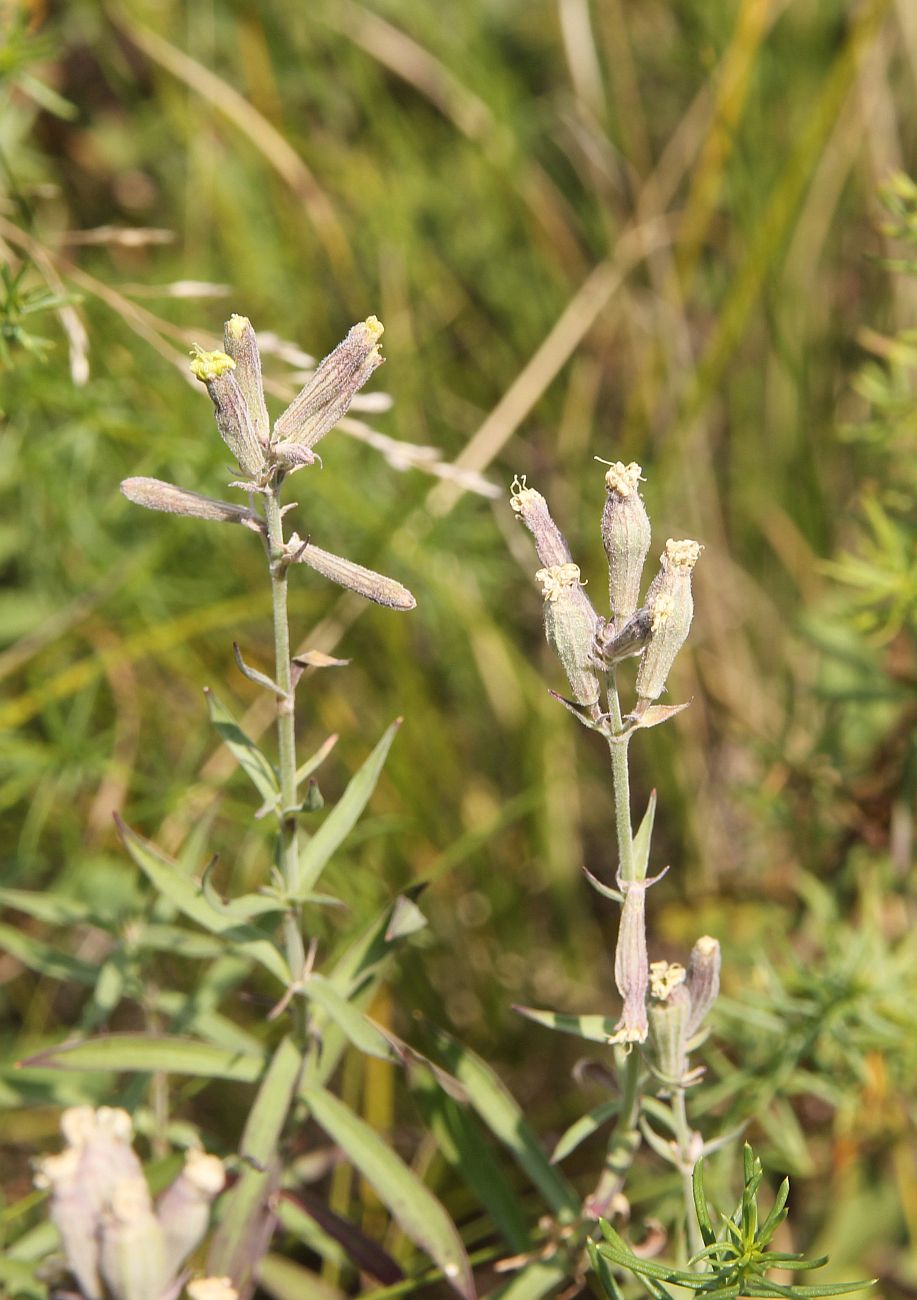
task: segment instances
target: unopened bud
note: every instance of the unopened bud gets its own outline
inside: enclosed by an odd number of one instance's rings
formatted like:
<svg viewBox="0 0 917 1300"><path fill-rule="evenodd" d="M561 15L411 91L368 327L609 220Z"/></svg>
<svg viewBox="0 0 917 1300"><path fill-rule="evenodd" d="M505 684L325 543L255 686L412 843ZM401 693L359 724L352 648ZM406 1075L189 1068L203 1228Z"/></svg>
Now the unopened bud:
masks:
<svg viewBox="0 0 917 1300"><path fill-rule="evenodd" d="M165 1255L170 1275L174 1275L187 1257L203 1239L209 1224L211 1203L225 1186L225 1171L219 1158L191 1149L187 1154L183 1170L159 1199L156 1213L163 1232Z"/></svg>
<svg viewBox="0 0 917 1300"><path fill-rule="evenodd" d="M593 661L593 650L599 619L583 589L578 566L571 562L540 569L535 576L542 586L544 598L544 619L546 639L560 660L568 679L575 701L597 712L600 693L600 683Z"/></svg>
<svg viewBox="0 0 917 1300"><path fill-rule="evenodd" d="M254 511L234 504L210 498L166 482L151 477L136 477L123 480L120 486L121 491L129 500L148 509L199 518L211 521L238 523L260 533L264 530L263 522Z"/></svg>
<svg viewBox="0 0 917 1300"><path fill-rule="evenodd" d="M688 635L693 615L693 600L691 588L691 575L702 547L696 542L689 540L677 541L669 539L661 559L661 569L652 583L646 596L646 607L652 615L652 626L637 674L637 696L645 704L658 698L664 689L673 661Z"/></svg>
<svg viewBox="0 0 917 1300"><path fill-rule="evenodd" d="M302 542L294 533L287 543L287 557L289 562L304 563L327 578L378 604L399 611L408 611L416 607L416 601L412 593L399 582L311 544Z"/></svg>
<svg viewBox="0 0 917 1300"><path fill-rule="evenodd" d="M651 542L650 522L638 488L642 472L641 468L635 461L626 466L621 462L616 462L607 469L605 477L607 496L602 518L602 535L608 562L610 606L614 631L619 632L638 607L643 568Z"/></svg>
<svg viewBox="0 0 917 1300"><path fill-rule="evenodd" d="M650 969L649 1036L652 1046L657 1071L663 1080L674 1085L680 1084L687 1077L687 1058L688 1024L690 1013L690 996L685 982L686 974L684 967L676 963L654 962Z"/></svg>
<svg viewBox="0 0 917 1300"><path fill-rule="evenodd" d="M291 404L275 423L272 441L277 444L276 451L281 456L286 454L283 444L292 444L305 449L313 447L346 413L354 396L383 361L379 348L383 327L376 317L372 316L353 326L343 341L321 361L314 374Z"/></svg>
<svg viewBox="0 0 917 1300"><path fill-rule="evenodd" d="M524 477L512 482L510 504L518 520L523 523L533 536L538 556L542 564L547 567L557 566L572 563L572 555L566 540L552 518L545 498L533 488L527 488Z"/></svg>
<svg viewBox="0 0 917 1300"><path fill-rule="evenodd" d="M706 935L698 939L692 950L687 975L687 987L690 997L690 1015L688 1023L688 1037L693 1036L700 1027L718 996L720 983L721 952L719 942L714 938Z"/></svg>
<svg viewBox="0 0 917 1300"><path fill-rule="evenodd" d="M148 1187L142 1174L117 1184L102 1222L100 1263L103 1277L114 1300L158 1300L171 1276L166 1261L162 1230L153 1211Z"/></svg>
<svg viewBox="0 0 917 1300"><path fill-rule="evenodd" d="M253 425L245 398L233 372L236 367L235 361L223 351L208 352L195 348L190 366L195 377L205 384L214 406L216 421L220 434L246 476L253 481L259 481L265 467L265 455Z"/></svg>
<svg viewBox="0 0 917 1300"><path fill-rule="evenodd" d="M270 433L269 419L264 396L261 362L255 332L250 322L246 317L234 314L224 325L224 351L235 363L235 377L243 396L255 434L262 447L267 447Z"/></svg>

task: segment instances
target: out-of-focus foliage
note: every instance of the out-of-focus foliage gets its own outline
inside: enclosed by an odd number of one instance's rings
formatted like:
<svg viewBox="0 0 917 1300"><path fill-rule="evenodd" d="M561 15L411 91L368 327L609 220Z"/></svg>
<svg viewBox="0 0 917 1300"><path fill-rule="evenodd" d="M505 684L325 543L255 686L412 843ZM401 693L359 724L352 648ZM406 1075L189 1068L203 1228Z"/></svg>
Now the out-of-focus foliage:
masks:
<svg viewBox="0 0 917 1300"><path fill-rule="evenodd" d="M243 539L137 517L115 490L122 477L152 473L210 493L223 481L223 458L183 372L192 342L208 346L231 309L320 354L370 311L385 321L391 411L364 416L376 429L507 483L517 471L549 495L574 547L597 530L603 492L593 455L641 461L659 534L703 540L693 650L685 650L671 697L694 705L635 752L635 807L658 785L667 816L655 833L674 869L655 893L657 938L681 953L703 929L721 938L728 998L707 1048L710 1124L749 1120L768 1176L794 1167L793 1245L831 1252L836 1277L879 1274L886 1296L912 1289L917 1232L913 1079L914 866L914 287L906 275L914 202L907 182L892 181L885 228L875 192L916 155L917 22L908 0L784 0L513 3L475 0L443 10L414 0L240 5L71 2L4 7L0 76L2 320L0 817L5 887L44 890L67 924L8 910L12 940L0 962L5 1146L0 1178L12 1205L29 1192L28 1157L49 1145L60 1103L104 1100L107 1078L57 1074L24 1092L13 1063L94 1017L77 972L117 960L145 897L110 825L116 809L174 852L221 852L227 892L250 890L265 878L266 837L237 831L245 780L210 740L200 688L231 676L233 638L255 664L270 658L259 558ZM387 462L362 441L335 435L332 475L302 475L300 497L323 543L371 566L380 550L420 602L409 626L312 588L293 599L294 635L354 664L304 693L303 732L342 735L322 786L333 800L390 717L407 718L345 876L354 925L376 913L397 889L429 876L430 935L373 1011L409 1036L414 1007L470 1042L510 1084L541 1134L560 1134L599 1094L568 1079L577 1049L512 1016L511 1001L612 1013L611 922L578 871L582 862L608 880L615 864L605 757L546 694L557 682L540 638L539 600L507 505ZM344 1070L348 1101L414 1152L417 1117L394 1102L390 1065ZM235 1141L238 1098L217 1088L198 1111L189 1085L179 1099L217 1144ZM481 1199L424 1148L439 1193L474 1245ZM634 1216L668 1195L674 1223L679 1193L670 1174L650 1158L635 1171ZM381 1211L371 1192L336 1174L331 1203L378 1236ZM236 675L229 704L255 734L267 724L253 686ZM277 345L271 409L293 390L297 363ZM570 1179L587 1187L602 1154L593 1140L567 1161ZM732 1152L709 1161L711 1178L729 1179ZM110 915L110 929L85 924L82 905ZM326 1242L326 1278L341 1276ZM117 1027L142 1027L128 1007Z"/></svg>

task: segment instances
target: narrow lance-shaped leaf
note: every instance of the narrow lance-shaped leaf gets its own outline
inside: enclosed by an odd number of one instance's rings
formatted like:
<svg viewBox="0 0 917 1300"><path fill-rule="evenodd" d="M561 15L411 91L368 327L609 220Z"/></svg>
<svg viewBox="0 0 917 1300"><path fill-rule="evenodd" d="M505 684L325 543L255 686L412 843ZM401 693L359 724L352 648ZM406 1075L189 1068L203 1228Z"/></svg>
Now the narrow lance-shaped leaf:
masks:
<svg viewBox="0 0 917 1300"><path fill-rule="evenodd" d="M615 1022L612 1018L594 1014L584 1014L580 1015L533 1009L517 1005L513 1009L525 1017L545 1027L572 1035L585 1040L608 1044L614 1035Z"/></svg>
<svg viewBox="0 0 917 1300"><path fill-rule="evenodd" d="M205 696L212 723L220 736L267 804L273 806L279 796L280 790L278 779L273 767L250 738L244 733L230 712L209 689L205 689Z"/></svg>
<svg viewBox="0 0 917 1300"><path fill-rule="evenodd" d="M305 892L313 889L327 863L359 819L375 787L395 735L401 723L398 718L386 731L370 755L349 783L343 795L303 850L300 862L300 888Z"/></svg>
<svg viewBox="0 0 917 1300"><path fill-rule="evenodd" d="M633 840L633 850L634 870L637 879L643 879L647 873L653 828L655 816L657 798L655 788L650 795L646 811Z"/></svg>
<svg viewBox="0 0 917 1300"><path fill-rule="evenodd" d="M555 1164L561 1161L614 1116L620 1110L620 1103L617 1099L610 1102L601 1103L575 1121L562 1135L556 1144L551 1156L551 1162Z"/></svg>
<svg viewBox="0 0 917 1300"><path fill-rule="evenodd" d="M243 1082L251 1082L258 1078L263 1068L263 1056L249 1055L195 1040L166 1036L123 1033L100 1036L83 1042L64 1044L40 1052L20 1062L23 1068L53 1067L59 1069L121 1072L146 1072L157 1071L208 1078L220 1078Z"/></svg>
<svg viewBox="0 0 917 1300"><path fill-rule="evenodd" d="M208 931L225 936L227 943L236 955L249 957L263 966L286 987L292 978L285 959L273 942L254 926L242 924L221 915L208 903L196 885L152 845L137 835L116 816L116 824L127 851L157 890L187 916Z"/></svg>
<svg viewBox="0 0 917 1300"><path fill-rule="evenodd" d="M376 1058L391 1061L395 1056L393 1049L379 1030L359 1009L342 997L335 987L320 975L314 974L304 981L302 991L304 997L320 1006L342 1031L350 1042L361 1051Z"/></svg>
<svg viewBox="0 0 917 1300"><path fill-rule="evenodd" d="M470 1266L458 1232L438 1200L417 1176L366 1122L325 1089L314 1085L303 1088L302 1094L314 1117L374 1189L406 1234L438 1264L455 1290L467 1300L473 1300L475 1292Z"/></svg>
<svg viewBox="0 0 917 1300"><path fill-rule="evenodd" d="M344 952L334 965L327 979L341 997L355 1007L365 1008L375 994L391 956L401 939L400 935L390 935L400 899L382 913ZM313 1012L312 1025L315 1041L307 1066L307 1081L312 1082L325 1082L335 1070L348 1041L343 1032L327 1014L319 1010ZM422 892L423 886L416 886L405 896L412 901ZM414 904L417 916L421 915Z"/></svg>

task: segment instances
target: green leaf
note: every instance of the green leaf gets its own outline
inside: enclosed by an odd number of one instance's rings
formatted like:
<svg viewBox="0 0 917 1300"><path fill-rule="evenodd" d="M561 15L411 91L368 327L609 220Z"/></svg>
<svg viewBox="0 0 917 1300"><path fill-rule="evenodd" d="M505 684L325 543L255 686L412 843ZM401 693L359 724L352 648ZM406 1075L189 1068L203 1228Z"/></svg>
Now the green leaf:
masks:
<svg viewBox="0 0 917 1300"><path fill-rule="evenodd" d="M55 945L46 943L13 927L0 923L0 950L4 951L30 969L50 978L66 982L73 982L93 987L98 974L98 967L71 956Z"/></svg>
<svg viewBox="0 0 917 1300"><path fill-rule="evenodd" d="M22 1061L21 1068L51 1067L72 1070L97 1070L117 1072L146 1072L163 1071L176 1074L252 1082L260 1076L264 1064L263 1057L229 1050L199 1041L166 1036L122 1033L101 1036L81 1042L66 1044L44 1050Z"/></svg>
<svg viewBox="0 0 917 1300"><path fill-rule="evenodd" d="M759 1232L759 1239L762 1245L766 1245L772 1238L777 1228L785 1217L785 1208L788 1199L790 1183L788 1178L784 1178L778 1190L773 1207L761 1226Z"/></svg>
<svg viewBox="0 0 917 1300"><path fill-rule="evenodd" d="M0 888L0 904L12 908L47 924L67 926L82 923L105 924L104 920L97 918L90 906L74 899L51 893L43 893L7 888Z"/></svg>
<svg viewBox="0 0 917 1300"><path fill-rule="evenodd" d="M386 731L368 758L350 781L343 795L303 850L300 862L301 891L312 890L326 865L358 820L374 790L387 755L401 722L398 718Z"/></svg>
<svg viewBox="0 0 917 1300"><path fill-rule="evenodd" d="M259 1283L275 1300L346 1300L344 1293L310 1270L279 1255L270 1254L264 1256L257 1265L256 1272Z"/></svg>
<svg viewBox="0 0 917 1300"><path fill-rule="evenodd" d="M567 1156L618 1112L621 1104L618 1100L599 1104L574 1122L562 1135L556 1144L550 1158L552 1164L557 1164Z"/></svg>
<svg viewBox="0 0 917 1300"><path fill-rule="evenodd" d="M576 1036L585 1040L608 1044L614 1033L615 1019L597 1014L585 1014L579 1015L540 1010L514 1005L513 1010L529 1019L548 1028Z"/></svg>
<svg viewBox="0 0 917 1300"><path fill-rule="evenodd" d="M285 905L278 898L263 894L251 894L243 895L228 901L222 899L212 882L212 873L218 859L214 856L204 870L201 883L202 896L211 908L220 916L226 918L235 923L245 923L258 916L270 913L276 914L285 910Z"/></svg>
<svg viewBox="0 0 917 1300"><path fill-rule="evenodd" d="M331 734L315 753L298 768L296 774L296 782L297 786L301 785L325 760L338 741L338 734Z"/></svg>
<svg viewBox="0 0 917 1300"><path fill-rule="evenodd" d="M345 999L330 982L320 975L314 974L304 981L302 989L303 995L323 1009L356 1048L370 1056L389 1061L395 1059L395 1054L386 1038L359 1009Z"/></svg>
<svg viewBox="0 0 917 1300"><path fill-rule="evenodd" d="M428 1027L435 1040L438 1055L450 1071L466 1089L472 1106L501 1143L505 1145L553 1210L563 1217L578 1218L581 1210L580 1198L561 1172L550 1162L525 1118L523 1111L494 1071L478 1056L443 1031Z"/></svg>
<svg viewBox="0 0 917 1300"><path fill-rule="evenodd" d="M245 1165L236 1183L226 1197L222 1215L208 1254L208 1270L214 1274L231 1276L240 1291L247 1287L257 1266L260 1251L266 1250L268 1242L264 1235L265 1218L268 1213L267 1201L274 1188L279 1142L296 1090L302 1066L302 1057L290 1038L284 1038L274 1053L248 1116L240 1145L240 1153Z"/></svg>
<svg viewBox="0 0 917 1300"><path fill-rule="evenodd" d="M396 899L392 909L391 916L385 935L386 940L391 943L416 933L428 925L427 919L418 906L407 895L401 895Z"/></svg>
<svg viewBox="0 0 917 1300"><path fill-rule="evenodd" d="M425 1123L443 1155L477 1197L513 1252L520 1253L531 1248L531 1239L528 1227L520 1208L520 1198L505 1178L474 1118L438 1085L430 1070L422 1067L409 1069L408 1081Z"/></svg>
<svg viewBox="0 0 917 1300"><path fill-rule="evenodd" d="M694 1205L697 1219L702 1238L706 1246L713 1245L716 1241L716 1234L710 1217L703 1180L704 1159L700 1158L696 1163L692 1175L692 1185Z"/></svg>
<svg viewBox="0 0 917 1300"><path fill-rule="evenodd" d="M280 787L275 770L251 739L244 733L231 714L209 689L204 691L211 720L221 738L255 786L265 803L271 808L275 807L280 796Z"/></svg>
<svg viewBox="0 0 917 1300"><path fill-rule="evenodd" d="M417 1176L366 1122L351 1111L345 1104L321 1087L314 1085L302 1088L302 1094L316 1121L339 1146L384 1202L405 1233L438 1264L455 1290L467 1300L474 1300L475 1290L469 1262L457 1230L438 1200Z"/></svg>
<svg viewBox="0 0 917 1300"><path fill-rule="evenodd" d="M397 899L395 904L385 909L362 935L345 950L326 979L343 1000L363 1010L371 1001L378 988L391 955L400 941L399 936L389 940L388 935L399 904ZM347 1037L326 1013L313 1013L312 1026L318 1042L307 1063L307 1074L310 1082L325 1082L333 1073L347 1044ZM423 886L415 886L403 896L412 901L422 892Z"/></svg>
<svg viewBox="0 0 917 1300"><path fill-rule="evenodd" d="M633 840L633 852L634 866L636 879L643 879L647 874L657 799L656 790L652 789L646 811Z"/></svg>
<svg viewBox="0 0 917 1300"><path fill-rule="evenodd" d="M258 962L285 986L290 984L291 976L285 959L272 940L256 927L237 923L216 913L195 884L154 846L137 835L116 816L116 824L127 851L157 890L168 899L184 914L210 932L222 935L234 952Z"/></svg>
<svg viewBox="0 0 917 1300"><path fill-rule="evenodd" d="M607 1261L598 1251L596 1243L588 1239L585 1244L592 1268L597 1275L602 1286L609 1300L624 1300L623 1294Z"/></svg>

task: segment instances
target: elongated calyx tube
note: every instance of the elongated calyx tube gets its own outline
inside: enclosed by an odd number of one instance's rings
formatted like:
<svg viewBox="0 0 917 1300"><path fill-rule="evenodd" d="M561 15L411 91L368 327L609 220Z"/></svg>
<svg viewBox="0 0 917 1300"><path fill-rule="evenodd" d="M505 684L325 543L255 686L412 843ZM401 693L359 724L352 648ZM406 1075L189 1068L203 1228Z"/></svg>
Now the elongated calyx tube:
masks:
<svg viewBox="0 0 917 1300"><path fill-rule="evenodd" d="M651 963L650 970L648 1013L649 1040L657 1071L665 1083L677 1086L686 1078L688 1066L687 1047L690 1010L690 996L686 984L686 971L681 964L660 961Z"/></svg>
<svg viewBox="0 0 917 1300"><path fill-rule="evenodd" d="M265 450L256 433L244 394L234 374L236 363L228 354L218 351L207 352L197 347L193 354L190 368L195 377L205 384L213 404L218 430L246 477L254 482L261 482L266 466Z"/></svg>
<svg viewBox="0 0 917 1300"><path fill-rule="evenodd" d="M539 569L535 576L541 585L544 598L544 622L546 639L563 666L575 700L598 716L599 712L600 684L592 656L599 619L583 589L578 566L571 562Z"/></svg>
<svg viewBox="0 0 917 1300"><path fill-rule="evenodd" d="M243 396L258 443L263 449L268 446L270 435L269 418L264 395L261 360L255 332L248 318L234 313L224 325L224 351L235 363L235 377Z"/></svg>
<svg viewBox="0 0 917 1300"><path fill-rule="evenodd" d="M34 1179L37 1187L50 1191L50 1216L59 1233L66 1260L86 1300L159 1300L179 1271L182 1261L207 1231L210 1204L226 1180L220 1160L196 1151L189 1153L184 1170L160 1200L158 1211L154 1208L141 1164L131 1146L132 1126L128 1112L115 1108L82 1106L66 1110L61 1117L61 1129L67 1145L62 1153L40 1159Z"/></svg>
<svg viewBox="0 0 917 1300"><path fill-rule="evenodd" d="M565 538L551 516L546 499L537 490L527 487L524 476L513 480L510 503L515 516L532 534L539 559L544 566L549 567L572 563L572 554Z"/></svg>
<svg viewBox="0 0 917 1300"><path fill-rule="evenodd" d="M384 362L378 345L384 328L374 315L352 327L343 341L321 361L315 372L298 395L275 423L272 439L275 457L291 459L293 463L312 448L346 413L353 398L377 367Z"/></svg>
<svg viewBox="0 0 917 1300"><path fill-rule="evenodd" d="M664 689L672 665L688 634L693 616L693 599L691 587L691 576L702 547L695 541L669 539L661 559L661 569L650 586L645 603L652 617L650 632L639 666L636 685L638 700L643 707L658 698Z"/></svg>
<svg viewBox="0 0 917 1300"><path fill-rule="evenodd" d="M643 568L651 543L650 521L639 491L642 469L635 461L625 466L622 462L614 462L604 475L607 495L602 517L601 531L609 568L609 597L613 631L619 633L638 607Z"/></svg>
<svg viewBox="0 0 917 1300"><path fill-rule="evenodd" d="M691 1004L687 1035L693 1036L701 1026L719 994L721 959L720 943L714 938L706 935L699 938L692 949L687 974L687 985Z"/></svg>

